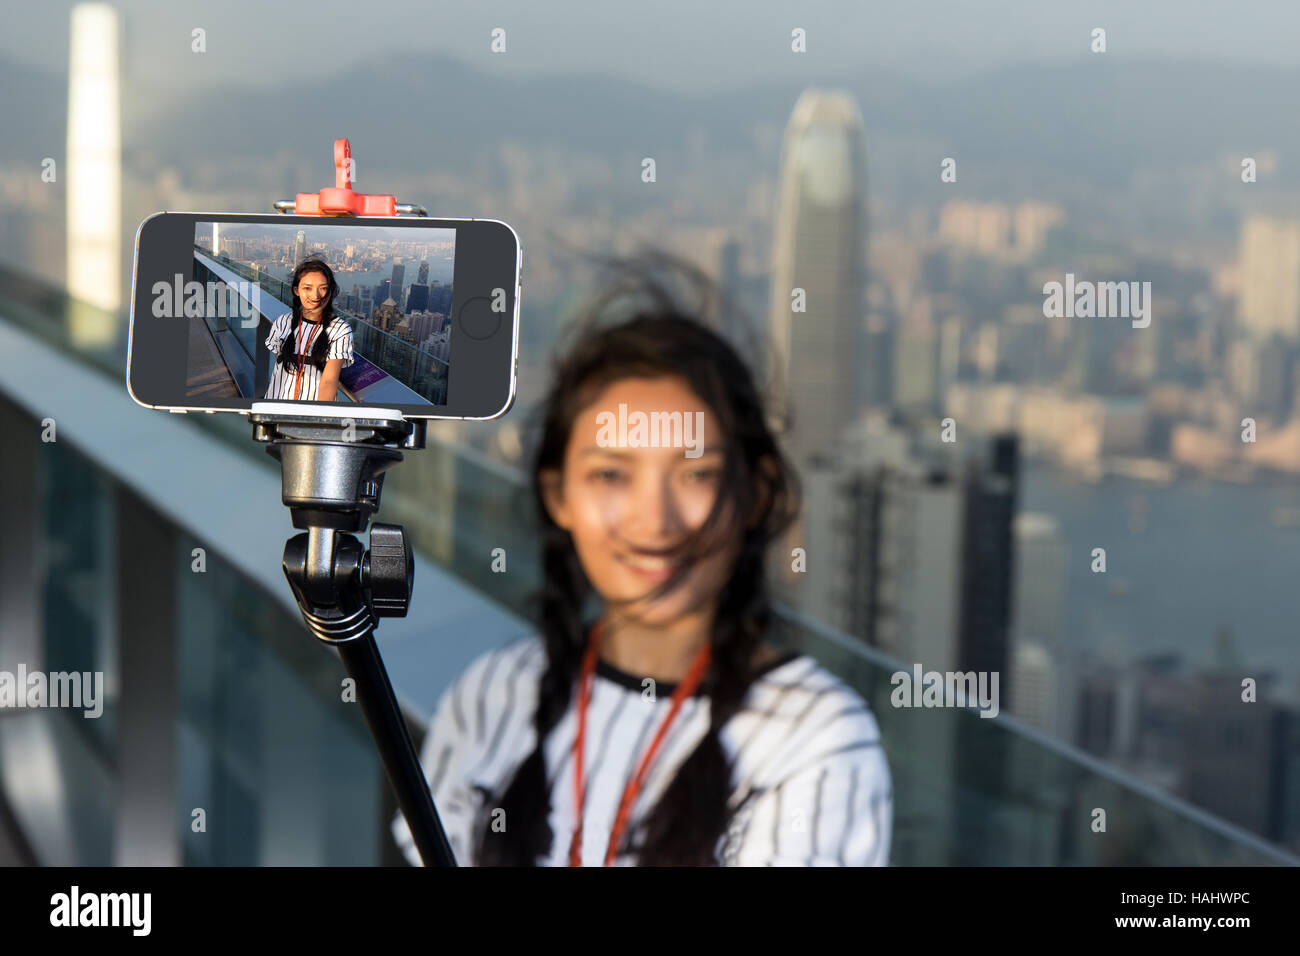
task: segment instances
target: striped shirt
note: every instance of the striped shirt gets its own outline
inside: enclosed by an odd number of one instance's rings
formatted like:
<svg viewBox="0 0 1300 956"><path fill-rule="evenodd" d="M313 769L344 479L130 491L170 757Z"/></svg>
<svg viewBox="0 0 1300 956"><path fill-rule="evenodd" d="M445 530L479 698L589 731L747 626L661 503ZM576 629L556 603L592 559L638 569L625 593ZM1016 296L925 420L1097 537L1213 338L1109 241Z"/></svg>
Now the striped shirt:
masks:
<svg viewBox="0 0 1300 956"><path fill-rule="evenodd" d="M750 688L742 709L719 731L719 739L734 768L729 806L740 807L714 851L720 865L887 865L893 818L891 777L874 716L859 695L807 655L788 654L765 668ZM475 823L486 799L501 793L535 744L534 711L547 656L540 636L533 636L477 657L440 697L422 749L421 760L442 823L460 865L473 865L479 837ZM624 786L670 708L673 685L661 683L649 694L640 679L598 659L587 716L582 857L584 866L601 866ZM566 866L574 825L574 750L577 726L576 695L548 738L544 749L551 797L552 847L540 865ZM648 772L629 821L628 834L636 833L680 766L706 733L709 719L708 697L701 694L686 699ZM421 862L401 813L391 822L394 838L413 866ZM634 855L617 856L614 865L636 865Z"/></svg>
<svg viewBox="0 0 1300 956"><path fill-rule="evenodd" d="M323 374L311 360L310 354L321 331L320 322L300 321L295 346L302 363L301 386L297 384L298 375L296 369L286 370L276 359L283 341L292 328L293 315L291 311L276 318L264 345L271 351L273 364L272 376L264 398L269 399L294 399L297 388L297 400L316 401L318 387ZM343 368L353 364L352 330L344 320L336 315L327 330L330 345L326 359L343 359Z"/></svg>

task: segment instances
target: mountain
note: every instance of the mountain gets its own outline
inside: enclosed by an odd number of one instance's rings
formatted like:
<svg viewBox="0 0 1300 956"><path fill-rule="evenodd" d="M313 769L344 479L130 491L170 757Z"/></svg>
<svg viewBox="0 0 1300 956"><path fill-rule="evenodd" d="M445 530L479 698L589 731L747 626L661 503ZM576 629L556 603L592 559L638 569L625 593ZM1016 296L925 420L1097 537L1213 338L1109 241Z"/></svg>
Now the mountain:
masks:
<svg viewBox="0 0 1300 956"><path fill-rule="evenodd" d="M758 129L782 130L801 88L785 82L696 98L667 93L611 77L578 73L532 78L505 77L442 56L409 54L352 66L325 80L265 88L234 82L215 88L202 101L151 111L147 91L127 90L124 156L179 168L255 162L278 152L293 162L319 167L333 137L346 134L367 171L413 173L432 166L462 175L494 160L505 140L533 149L633 159L679 155L688 149L739 164L733 175L774 174L774 142L764 151L755 146ZM1291 122L1300 70L1152 60L1135 63L1103 55L1074 61L1012 65L959 81L929 84L866 68L840 85L856 93L866 125L869 158L913 171L916 184L937 181L938 159L955 155L968 186L995 189L999 183L1031 181L1041 191L1065 183L1075 187L1115 188L1130 182L1138 171L1165 171L1272 148L1282 157L1300 154L1300 127ZM0 160L33 162L64 152L66 79L0 60L6 134L0 141Z"/></svg>

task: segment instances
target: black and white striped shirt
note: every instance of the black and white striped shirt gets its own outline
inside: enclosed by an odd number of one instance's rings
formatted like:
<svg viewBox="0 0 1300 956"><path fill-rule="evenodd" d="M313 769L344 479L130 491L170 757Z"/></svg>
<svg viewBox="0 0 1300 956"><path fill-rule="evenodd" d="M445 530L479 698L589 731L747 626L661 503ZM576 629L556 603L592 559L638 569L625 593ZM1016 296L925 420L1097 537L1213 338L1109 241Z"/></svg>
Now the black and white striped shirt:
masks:
<svg viewBox="0 0 1300 956"><path fill-rule="evenodd" d="M271 352L274 364L265 399L294 399L297 389L297 400L317 401L317 390L323 374L310 359L317 337L322 333L320 324L304 320L300 321L294 349L301 358L301 385L297 383L297 369L286 370L276 359L282 342L291 332L293 316L290 310L276 319L264 344ZM343 368L353 364L352 330L344 320L336 315L326 331L331 344L326 359L343 359Z"/></svg>
<svg viewBox="0 0 1300 956"><path fill-rule="evenodd" d="M892 780L874 716L858 694L808 656L790 654L768 666L751 686L743 708L720 730L720 739L733 767L733 789L728 805L741 807L715 851L721 865L888 865L893 818ZM439 699L420 756L439 815L460 865L473 865L478 836L474 822L488 794L499 795L535 744L534 711L546 657L541 637L533 636L477 657ZM640 679L599 659L587 715L583 857L584 866L601 866L623 788L670 708L673 686L661 683L649 693ZM552 804L550 822L554 836L550 852L538 865L568 866L568 850L574 827L573 760L577 726L576 692L567 711L547 738L545 753ZM628 833L634 833L708 728L708 696L686 698L649 770L629 822ZM408 828L400 812L391 824L395 839L413 865L421 865ZM628 853L615 859L615 865L636 865L636 859Z"/></svg>

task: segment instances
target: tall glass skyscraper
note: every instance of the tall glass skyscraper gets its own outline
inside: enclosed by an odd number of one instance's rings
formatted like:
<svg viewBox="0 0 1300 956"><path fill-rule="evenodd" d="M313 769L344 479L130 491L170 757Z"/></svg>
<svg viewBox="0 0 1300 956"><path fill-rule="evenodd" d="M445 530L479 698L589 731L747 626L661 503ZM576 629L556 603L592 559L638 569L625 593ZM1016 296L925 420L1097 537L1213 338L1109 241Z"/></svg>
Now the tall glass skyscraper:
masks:
<svg viewBox="0 0 1300 956"><path fill-rule="evenodd" d="M865 148L861 115L853 98L844 92L810 89L799 98L784 137L775 228L770 328L773 382L771 411L778 428L788 424L787 444L796 462L830 453L859 409L855 386L865 260ZM802 302L796 300L795 289L803 289Z"/></svg>
<svg viewBox="0 0 1300 956"><path fill-rule="evenodd" d="M121 160L119 46L120 18L116 8L104 3L82 3L72 9L69 84L66 175L67 179L67 290L74 300L85 301L115 314L122 304L121 257ZM114 341L116 329L106 324L100 315L77 312L72 316L72 334L83 344L106 344Z"/></svg>

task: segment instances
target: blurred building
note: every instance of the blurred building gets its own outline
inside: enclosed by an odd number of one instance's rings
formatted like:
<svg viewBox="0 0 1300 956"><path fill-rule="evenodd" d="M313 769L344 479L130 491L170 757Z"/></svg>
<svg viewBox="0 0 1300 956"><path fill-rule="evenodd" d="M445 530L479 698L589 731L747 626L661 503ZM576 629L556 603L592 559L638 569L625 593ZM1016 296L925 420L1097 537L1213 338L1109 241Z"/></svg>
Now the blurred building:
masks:
<svg viewBox="0 0 1300 956"><path fill-rule="evenodd" d="M1014 714L1040 730L1059 736L1065 715L1061 713L1057 681L1064 643L1067 569L1066 545L1059 521L1047 513L1021 512L1013 519L1014 554L1014 583L1012 589L1011 642L1013 666L1011 709Z"/></svg>
<svg viewBox="0 0 1300 956"><path fill-rule="evenodd" d="M807 467L806 512L800 538L808 553L808 573L798 576L798 601L816 617L901 660L922 662L927 668L998 671L1004 688L1009 678L1008 653L1012 564L1011 525L1016 503L1018 447L1013 435L973 441L980 451L962 460L940 448L917 443L903 427L881 414L866 414L845 435L842 453L830 461Z"/></svg>
<svg viewBox="0 0 1300 956"><path fill-rule="evenodd" d="M1008 430L1020 435L1029 454L1048 456L1068 467L1092 471L1108 456L1138 456L1146 451L1149 416L1144 397L1069 395L1048 387L961 382L949 387L944 408L946 413L980 434Z"/></svg>
<svg viewBox="0 0 1300 956"><path fill-rule="evenodd" d="M1292 410L1293 390L1291 376L1295 353L1295 346L1276 331L1266 336L1256 335L1241 336L1231 344L1228 359L1228 372L1233 394L1243 405L1247 414L1257 419L1283 421L1289 418Z"/></svg>
<svg viewBox="0 0 1300 956"><path fill-rule="evenodd" d="M857 376L857 388L860 404L867 409L887 407L892 403L894 384L894 330L888 318L880 312L871 312L865 317L862 341L863 349Z"/></svg>
<svg viewBox="0 0 1300 956"><path fill-rule="evenodd" d="M1011 594L1014 565L1012 526L1018 502L1020 453L1018 437L1012 433L990 435L986 440L973 442L978 452L964 461L960 477L963 499L963 535L961 559L961 615L959 633L958 669L1002 673L1002 693L1011 691L1008 650L1011 615Z"/></svg>
<svg viewBox="0 0 1300 956"><path fill-rule="evenodd" d="M1056 660L1047 648L1040 643L1016 641L1011 648L1011 684L1014 688L1008 711L1030 726L1049 734L1055 734L1058 669Z"/></svg>
<svg viewBox="0 0 1300 956"><path fill-rule="evenodd" d="M1043 248L1052 229L1064 222L1065 218L1064 210L1056 204L1036 201L1026 201L1017 205L1013 213L1014 245L1016 252L1025 257L1035 255Z"/></svg>
<svg viewBox="0 0 1300 956"><path fill-rule="evenodd" d="M938 406L940 379L940 331L930 312L928 299L922 298L915 302L913 312L898 327L894 341L893 406L906 412L924 414L936 412Z"/></svg>
<svg viewBox="0 0 1300 956"><path fill-rule="evenodd" d="M952 200L944 204L940 212L939 227L939 238L972 250L991 255L1005 252L1010 245L1011 227L1011 212L1005 203L986 203L961 200Z"/></svg>
<svg viewBox="0 0 1300 956"><path fill-rule="evenodd" d="M1291 342L1300 341L1300 221L1276 219L1264 216L1251 216L1243 223L1239 243L1241 282L1238 315L1241 331L1264 338L1275 332Z"/></svg>
<svg viewBox="0 0 1300 956"><path fill-rule="evenodd" d="M827 454L856 416L856 351L860 334L865 264L865 150L861 116L851 94L811 89L799 98L784 136L775 229L771 304L772 412L779 429L788 424L787 446L800 466L813 454ZM792 292L802 288L806 312L792 312Z"/></svg>
<svg viewBox="0 0 1300 956"><path fill-rule="evenodd" d="M1291 702L1268 699L1268 675L1257 681L1258 700L1242 701L1242 677L1256 675L1232 654L1229 645L1227 654L1193 671L1177 654L1163 654L1145 657L1123 668L1094 664L1078 683L1079 745L1153 785L1165 788L1186 800L1271 841L1294 847L1300 838L1300 780L1294 769L1300 750L1300 710ZM1227 639L1222 631L1219 639L1221 652Z"/></svg>
<svg viewBox="0 0 1300 956"><path fill-rule="evenodd" d="M110 313L108 320L100 313L77 311L72 317L73 334L86 343L110 344L116 340L118 329L112 320L123 303L121 275L121 207L122 195L120 74L119 59L120 14L107 3L80 3L72 9L68 105L67 156L64 173L67 180L67 290L72 297Z"/></svg>

